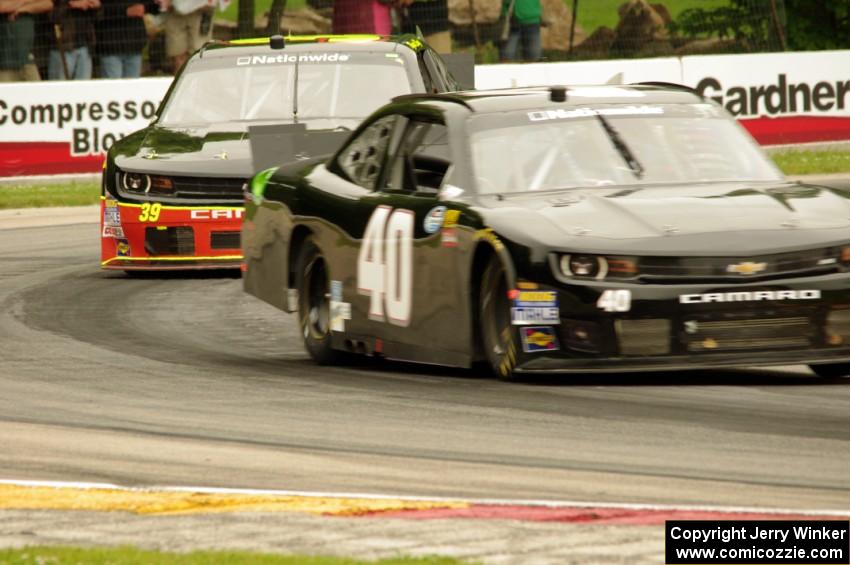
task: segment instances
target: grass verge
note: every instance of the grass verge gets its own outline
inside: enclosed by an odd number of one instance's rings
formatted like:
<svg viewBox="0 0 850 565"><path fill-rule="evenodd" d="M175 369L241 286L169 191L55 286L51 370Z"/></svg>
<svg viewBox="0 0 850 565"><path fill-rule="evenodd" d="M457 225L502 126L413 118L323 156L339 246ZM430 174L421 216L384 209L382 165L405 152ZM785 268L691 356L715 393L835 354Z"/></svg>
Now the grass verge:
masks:
<svg viewBox="0 0 850 565"><path fill-rule="evenodd" d="M100 191L100 184L97 180L87 182L81 182L38 184L0 185L0 209L63 206L77 206L94 204L99 201Z"/></svg>
<svg viewBox="0 0 850 565"><path fill-rule="evenodd" d="M850 172L850 151L814 151L791 150L774 153L771 157L786 175L828 174Z"/></svg>
<svg viewBox="0 0 850 565"><path fill-rule="evenodd" d="M208 565L221 563L231 565L415 565L459 565L464 562L451 558L441 557L430 557L414 558L400 557L373 561L369 561L332 557L289 556L240 552L197 551L188 553L171 553L143 550L131 547L100 548L50 547L29 547L27 548L0 550L0 564L19 565L72 564L101 565L113 564L128 565Z"/></svg>
<svg viewBox="0 0 850 565"><path fill-rule="evenodd" d="M0 185L0 209L63 206L75 206L95 204L99 201L100 189L99 181L75 182L59 184L7 185ZM796 175L850 173L850 151L819 151L789 150L772 154L771 157L786 175Z"/></svg>

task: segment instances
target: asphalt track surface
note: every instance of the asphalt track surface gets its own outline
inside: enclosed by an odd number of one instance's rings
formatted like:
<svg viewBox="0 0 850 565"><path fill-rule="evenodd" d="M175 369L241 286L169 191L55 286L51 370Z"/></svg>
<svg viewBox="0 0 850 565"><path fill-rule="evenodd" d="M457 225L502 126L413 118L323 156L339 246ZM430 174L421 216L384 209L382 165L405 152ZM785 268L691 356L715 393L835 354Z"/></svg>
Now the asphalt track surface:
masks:
<svg viewBox="0 0 850 565"><path fill-rule="evenodd" d="M315 367L303 351L293 318L242 293L239 279L226 273L135 278L99 271L96 223L0 230L0 478L107 482L130 485L166 484L435 496L743 506L803 509L848 509L850 500L850 382L823 382L803 367L544 378L517 384L497 382L472 372L398 363L365 362L346 368Z"/></svg>

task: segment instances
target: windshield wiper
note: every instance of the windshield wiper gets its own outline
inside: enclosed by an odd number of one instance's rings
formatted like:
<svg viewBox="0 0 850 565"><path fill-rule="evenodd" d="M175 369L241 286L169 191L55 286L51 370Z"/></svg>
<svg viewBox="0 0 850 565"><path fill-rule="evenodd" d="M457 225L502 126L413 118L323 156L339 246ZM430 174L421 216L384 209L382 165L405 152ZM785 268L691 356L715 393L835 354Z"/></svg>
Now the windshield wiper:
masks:
<svg viewBox="0 0 850 565"><path fill-rule="evenodd" d="M637 179L641 179L643 177L645 170L644 168L634 155L617 130L610 124L610 122L597 112L596 117L599 121L617 150Z"/></svg>

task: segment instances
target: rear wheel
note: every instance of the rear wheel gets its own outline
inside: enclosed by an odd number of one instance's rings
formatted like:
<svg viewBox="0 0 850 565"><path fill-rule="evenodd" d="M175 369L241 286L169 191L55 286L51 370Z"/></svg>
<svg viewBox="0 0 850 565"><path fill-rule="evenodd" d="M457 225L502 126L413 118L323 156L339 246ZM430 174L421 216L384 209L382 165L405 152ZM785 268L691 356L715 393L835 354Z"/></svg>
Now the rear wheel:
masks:
<svg viewBox="0 0 850 565"><path fill-rule="evenodd" d="M840 379L850 376L850 364L842 363L837 364L822 364L810 365L811 370L819 377L830 379Z"/></svg>
<svg viewBox="0 0 850 565"><path fill-rule="evenodd" d="M517 346L516 331L511 322L507 280L506 274L501 262L497 257L493 256L489 261L482 275L479 296L479 316L482 345L489 366L499 379L511 380L516 378L514 371L517 359Z"/></svg>
<svg viewBox="0 0 850 565"><path fill-rule="evenodd" d="M308 237L301 247L296 266L296 271L298 278L298 316L305 347L312 358L321 365L337 363L341 353L331 348L330 319L330 283L326 262L312 237Z"/></svg>

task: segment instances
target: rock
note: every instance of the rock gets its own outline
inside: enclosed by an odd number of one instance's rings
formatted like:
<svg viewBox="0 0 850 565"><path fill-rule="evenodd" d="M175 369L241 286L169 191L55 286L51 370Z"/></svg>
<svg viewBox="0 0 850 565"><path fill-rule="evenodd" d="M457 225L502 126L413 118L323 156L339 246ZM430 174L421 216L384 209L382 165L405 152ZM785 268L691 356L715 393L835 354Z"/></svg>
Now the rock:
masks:
<svg viewBox="0 0 850 565"><path fill-rule="evenodd" d="M541 4L542 8L543 20L548 24L541 29L541 38L543 49L547 50L568 51L572 21L572 13L562 0L542 0ZM584 41L587 37L586 32L577 24L575 28L573 45L576 46Z"/></svg>
<svg viewBox="0 0 850 565"><path fill-rule="evenodd" d="M502 2L499 0L473 0L476 23L484 25L495 24L500 20ZM448 0L449 14L449 19L452 24L456 26L472 26L472 13L469 0Z"/></svg>
<svg viewBox="0 0 850 565"><path fill-rule="evenodd" d="M665 4L658 3L654 4L651 4L651 6L664 22L665 26L670 24L673 20L668 8L667 8Z"/></svg>
<svg viewBox="0 0 850 565"><path fill-rule="evenodd" d="M584 41L574 48L573 53L577 58L597 59L598 58L608 58L611 47L616 39L616 32L612 29L606 26L600 26Z"/></svg>
<svg viewBox="0 0 850 565"><path fill-rule="evenodd" d="M615 31L617 36L611 48L613 54L621 56L633 56L641 51L645 45L659 39L666 39L668 35L664 17L657 12L646 0L630 0L618 8L620 20Z"/></svg>

